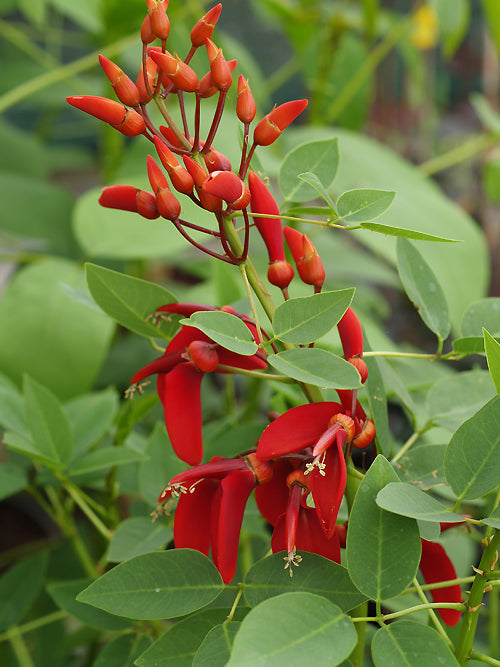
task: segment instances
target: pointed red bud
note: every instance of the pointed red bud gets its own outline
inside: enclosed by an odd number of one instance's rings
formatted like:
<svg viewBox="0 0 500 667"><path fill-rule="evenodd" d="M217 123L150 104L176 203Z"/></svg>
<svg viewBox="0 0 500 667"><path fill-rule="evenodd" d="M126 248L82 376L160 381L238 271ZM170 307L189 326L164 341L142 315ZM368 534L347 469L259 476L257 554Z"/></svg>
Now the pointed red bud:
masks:
<svg viewBox="0 0 500 667"><path fill-rule="evenodd" d="M181 210L180 204L174 194L167 188L166 188L159 191L156 195L156 202L158 211L162 217L171 220L175 220L179 217Z"/></svg>
<svg viewBox="0 0 500 667"><path fill-rule="evenodd" d="M267 146L274 142L281 134L286 127L294 121L307 106L308 101L304 99L302 100L295 100L287 102L275 108L260 121L255 128L254 133L254 141L256 145Z"/></svg>
<svg viewBox="0 0 500 667"><path fill-rule="evenodd" d="M248 187L237 175L230 171L217 171L212 173L208 179L203 183L203 190L222 199L229 205L231 209L240 210L246 207L250 201L250 191Z"/></svg>
<svg viewBox="0 0 500 667"><path fill-rule="evenodd" d="M360 321L350 306L344 314L337 326L345 357L348 361L354 357L362 356L363 350L363 333Z"/></svg>
<svg viewBox="0 0 500 667"><path fill-rule="evenodd" d="M191 32L191 41L192 45L198 47L203 45L207 39L211 37L216 24L220 16L223 4L219 3L208 11L194 26Z"/></svg>
<svg viewBox="0 0 500 667"><path fill-rule="evenodd" d="M283 290L287 288L294 276L294 268L285 260L278 260L280 261L273 262L269 264L267 275L268 281L273 285L278 287Z"/></svg>
<svg viewBox="0 0 500 667"><path fill-rule="evenodd" d="M148 44L154 41L157 37L153 29L151 22L151 18L148 13L142 23L141 30L141 39L144 44Z"/></svg>
<svg viewBox="0 0 500 667"><path fill-rule="evenodd" d="M120 103L106 98L95 96L72 96L65 99L69 104L109 124L126 136L137 136L146 132L146 126L143 118L140 114L133 110L125 107Z"/></svg>
<svg viewBox="0 0 500 667"><path fill-rule="evenodd" d="M148 48L148 55L156 62L159 67L171 80L178 89L187 92L196 92L199 88L199 83L197 75L192 68L181 60L178 56L174 56L167 51L163 52L155 50L154 48Z"/></svg>
<svg viewBox="0 0 500 667"><path fill-rule="evenodd" d="M188 354L193 364L202 372L213 372L217 367L219 363L219 357L216 349L213 343L197 340L193 340L188 347Z"/></svg>
<svg viewBox="0 0 500 667"><path fill-rule="evenodd" d="M169 188L167 179L154 159L151 155L147 155L147 168L149 181L152 189L156 195L160 189Z"/></svg>
<svg viewBox="0 0 500 667"><path fill-rule="evenodd" d="M182 149L186 148L176 135L171 128L160 124L159 129L162 134L172 146ZM193 137L191 136L186 137L192 146L193 142Z"/></svg>
<svg viewBox="0 0 500 667"><path fill-rule="evenodd" d="M315 247L307 236L290 227L286 226L283 229L286 242L289 247L295 262L301 279L304 283L314 285L317 290L322 287L325 277L325 273L323 265Z"/></svg>
<svg viewBox="0 0 500 667"><path fill-rule="evenodd" d="M238 88L236 108L236 112L238 117L241 122L246 123L252 122L256 114L256 105L247 80L241 75L240 76L238 82Z"/></svg>
<svg viewBox="0 0 500 667"><path fill-rule="evenodd" d="M129 185L112 185L104 188L99 199L99 204L104 207L133 212L136 212L148 219L155 219L159 217L159 214L154 196L150 193L139 189Z"/></svg>
<svg viewBox="0 0 500 667"><path fill-rule="evenodd" d="M99 61L119 100L124 104L128 106L134 107L138 105L140 100L140 93L135 83L122 71L120 67L110 60L99 54Z"/></svg>
<svg viewBox="0 0 500 667"><path fill-rule="evenodd" d="M209 175L197 162L190 157L184 154L183 159L186 168L192 177L194 181L195 187L201 187L207 179Z"/></svg>
<svg viewBox="0 0 500 667"><path fill-rule="evenodd" d="M203 156L204 158L205 164L209 172L211 173L215 171L231 171L231 163L228 157L211 147L209 151Z"/></svg>
<svg viewBox="0 0 500 667"><path fill-rule="evenodd" d="M168 5L168 0L146 0L147 7L151 22L151 27L156 36L160 39L165 40L168 38L170 31L170 22L166 13Z"/></svg>
<svg viewBox="0 0 500 667"><path fill-rule="evenodd" d="M210 39L206 39L206 47L210 65L210 70L213 84L221 91L226 91L231 87L232 79L231 69L222 52Z"/></svg>
<svg viewBox="0 0 500 667"><path fill-rule="evenodd" d="M376 435L376 431L374 422L370 418L363 423L361 431L358 435L353 438L352 442L352 446L359 449L362 449L368 446L372 442Z"/></svg>
<svg viewBox="0 0 500 667"><path fill-rule="evenodd" d="M222 210L222 199L204 190L203 185L209 176L203 168L189 156L184 155L183 160L187 170L193 178L200 201L204 209L211 212L218 212Z"/></svg>
<svg viewBox="0 0 500 667"><path fill-rule="evenodd" d="M181 166L175 155L164 143L159 137L154 137L154 143L160 159L169 176L173 186L177 191L187 195L192 193L194 185L194 180L187 170Z"/></svg>
<svg viewBox="0 0 500 667"><path fill-rule="evenodd" d="M204 75L200 81L199 95L203 99L209 98L219 92L219 88L215 85L213 80L211 70ZM235 59L227 61L227 63L232 73L237 65L237 60Z"/></svg>
<svg viewBox="0 0 500 667"><path fill-rule="evenodd" d="M361 378L361 382L364 384L366 382L368 375L368 369L365 361L360 357L351 357L353 358L347 359L348 363L349 363L355 367L359 373Z"/></svg>

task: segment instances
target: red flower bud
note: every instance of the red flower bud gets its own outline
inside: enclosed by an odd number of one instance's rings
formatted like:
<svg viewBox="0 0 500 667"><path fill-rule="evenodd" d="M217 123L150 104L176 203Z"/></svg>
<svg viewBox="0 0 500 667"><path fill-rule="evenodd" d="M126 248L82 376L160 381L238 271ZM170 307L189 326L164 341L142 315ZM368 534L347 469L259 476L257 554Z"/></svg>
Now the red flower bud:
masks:
<svg viewBox="0 0 500 667"><path fill-rule="evenodd" d="M146 63L146 75L150 90L155 94L158 83L156 80L158 72L158 66L151 58L147 58ZM140 97L139 100L140 104L146 104L152 99L146 87L144 76L143 64L141 64L140 72L136 80L136 85L138 89Z"/></svg>
<svg viewBox="0 0 500 667"><path fill-rule="evenodd" d="M222 10L222 4L219 3L208 11L194 26L191 32L191 41L192 45L198 47L203 45L207 39L211 37Z"/></svg>
<svg viewBox="0 0 500 667"><path fill-rule="evenodd" d="M154 137L154 144L162 164L165 168L175 189L185 195L189 195L193 192L194 184L193 178L189 172L181 166L178 159L159 137Z"/></svg>
<svg viewBox="0 0 500 667"><path fill-rule="evenodd" d="M276 286L283 290L288 287L294 275L293 267L285 260L279 260L269 264L267 275L268 280L271 284Z"/></svg>
<svg viewBox="0 0 500 667"><path fill-rule="evenodd" d="M360 357L353 357L346 360L357 369L361 377L361 381L364 385L368 376L368 369L364 360Z"/></svg>
<svg viewBox="0 0 500 667"><path fill-rule="evenodd" d="M168 5L168 0L146 0L147 5L151 23L152 30L159 39L165 40L168 38L170 30L170 22L166 13Z"/></svg>
<svg viewBox="0 0 500 667"><path fill-rule="evenodd" d="M206 39L206 47L210 65L210 70L213 84L221 91L227 91L230 87L232 83L232 78L231 69L222 52L210 39Z"/></svg>
<svg viewBox="0 0 500 667"><path fill-rule="evenodd" d="M361 356L363 352L363 333L360 321L350 306L344 314L337 326L343 349L345 359L349 360L355 357Z"/></svg>
<svg viewBox="0 0 500 667"><path fill-rule="evenodd" d="M151 18L148 13L142 23L141 30L141 39L144 44L148 44L154 41L157 37L153 29L151 22Z"/></svg>
<svg viewBox="0 0 500 667"><path fill-rule="evenodd" d="M169 188L163 188L156 195L156 202L159 214L163 217L169 220L175 220L179 217L181 210L180 204L174 194L170 190Z"/></svg>
<svg viewBox="0 0 500 667"><path fill-rule="evenodd" d="M324 283L325 273L323 265L315 247L307 236L290 227L285 226L283 229L286 241L289 247L295 262L301 279L304 283L313 285L318 290Z"/></svg>
<svg viewBox="0 0 500 667"><path fill-rule="evenodd" d="M209 176L203 168L189 156L184 155L183 160L186 168L192 177L202 206L208 211L213 212L218 212L222 210L222 199L207 192L202 187Z"/></svg>
<svg viewBox="0 0 500 667"><path fill-rule="evenodd" d="M231 171L231 163L229 158L212 147L207 153L203 155L206 166L209 172L211 173L215 171Z"/></svg>
<svg viewBox="0 0 500 667"><path fill-rule="evenodd" d="M153 192L156 194L162 189L168 188L168 182L165 176L151 155L147 155L147 166L148 176Z"/></svg>
<svg viewBox="0 0 500 667"><path fill-rule="evenodd" d="M140 94L136 85L115 63L99 54L99 61L118 98L122 103L128 106L134 107L138 105L140 100Z"/></svg>
<svg viewBox="0 0 500 667"><path fill-rule="evenodd" d="M143 117L135 111L127 108L118 102L103 97L95 96L72 96L65 99L69 104L111 125L116 129L127 136L137 136L145 132L146 126Z"/></svg>
<svg viewBox="0 0 500 667"><path fill-rule="evenodd" d="M181 60L178 56L174 57L167 51L163 53L152 48L148 48L148 55L156 62L159 67L171 80L178 89L187 92L196 92L199 88L199 83L197 75L192 68Z"/></svg>
<svg viewBox="0 0 500 667"><path fill-rule="evenodd" d="M205 99L210 97L214 95L219 92L219 88L214 84L212 77L211 70L204 75L200 81L200 87L198 92L201 98ZM237 64L236 58L231 60L227 62L231 72L234 70Z"/></svg>
<svg viewBox="0 0 500 667"><path fill-rule="evenodd" d="M215 370L219 363L219 358L215 347L213 343L211 343L199 340L194 340L189 345L187 349L189 357L194 365L202 372L211 372Z"/></svg>
<svg viewBox="0 0 500 667"><path fill-rule="evenodd" d="M233 210L240 210L246 207L250 201L250 191L248 187L237 175L230 171L217 171L212 173L202 186L204 191L223 199Z"/></svg>
<svg viewBox="0 0 500 667"><path fill-rule="evenodd" d="M240 76L238 82L238 88L236 108L236 112L238 117L241 122L246 123L252 122L256 114L256 105L247 80L241 75Z"/></svg>
<svg viewBox="0 0 500 667"><path fill-rule="evenodd" d="M169 142L172 145L176 147L181 149L185 149L185 147L176 135L171 128L160 124L159 129L163 135ZM193 142L193 138L190 136L186 137L192 146Z"/></svg>
<svg viewBox="0 0 500 667"><path fill-rule="evenodd" d="M256 145L267 146L274 142L288 125L292 123L305 108L308 103L307 99L290 101L276 107L261 120L254 129L254 141Z"/></svg>
<svg viewBox="0 0 500 667"><path fill-rule="evenodd" d="M360 433L353 438L352 442L352 446L359 449L362 449L368 446L372 442L376 435L376 431L374 422L370 418L364 422Z"/></svg>
<svg viewBox="0 0 500 667"><path fill-rule="evenodd" d="M101 206L126 211L135 212L148 219L157 219L159 215L154 195L148 192L129 185L112 185L104 188L98 201Z"/></svg>

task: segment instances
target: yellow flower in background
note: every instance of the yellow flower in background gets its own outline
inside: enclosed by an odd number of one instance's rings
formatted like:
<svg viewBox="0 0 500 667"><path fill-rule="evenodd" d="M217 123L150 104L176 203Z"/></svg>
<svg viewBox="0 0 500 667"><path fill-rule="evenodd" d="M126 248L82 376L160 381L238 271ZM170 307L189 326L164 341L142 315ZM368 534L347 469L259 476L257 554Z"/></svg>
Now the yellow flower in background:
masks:
<svg viewBox="0 0 500 667"><path fill-rule="evenodd" d="M432 48L437 45L439 28L437 15L434 9L429 5L422 5L413 13L413 28L410 37L413 44L417 49L424 50Z"/></svg>

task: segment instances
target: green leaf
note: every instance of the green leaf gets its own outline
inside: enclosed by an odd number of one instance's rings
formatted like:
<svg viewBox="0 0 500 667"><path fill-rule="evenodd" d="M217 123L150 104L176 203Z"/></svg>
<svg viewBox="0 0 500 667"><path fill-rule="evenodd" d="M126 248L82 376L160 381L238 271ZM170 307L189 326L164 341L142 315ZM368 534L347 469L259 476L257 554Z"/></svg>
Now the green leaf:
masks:
<svg viewBox="0 0 500 667"><path fill-rule="evenodd" d="M456 495L462 500L467 500L481 497L495 488L500 478L500 394L496 396L464 423L454 434L448 446L445 457L444 466L447 480Z"/></svg>
<svg viewBox="0 0 500 667"><path fill-rule="evenodd" d="M58 259L48 259L37 262L19 270L4 292L0 304L0 321L9 322L8 326L0 327L0 370L20 385L24 373L28 374L53 392L61 399L67 399L88 391L94 382L106 356L114 329L114 325L107 316L72 299L63 291L62 285L84 287L83 270L76 264Z"/></svg>
<svg viewBox="0 0 500 667"><path fill-rule="evenodd" d="M28 436L28 429L26 422L24 411L24 400L22 395L19 391L15 384L4 375L0 375L0 424L6 429L18 432Z"/></svg>
<svg viewBox="0 0 500 667"><path fill-rule="evenodd" d="M140 667L182 667L192 667L196 652L211 629L226 621L231 610L227 608L208 609L191 615L179 621L163 634L135 663ZM247 610L238 607L234 615L234 620L239 620L245 616Z"/></svg>
<svg viewBox="0 0 500 667"><path fill-rule="evenodd" d="M500 135L500 116L492 107L486 98L482 94L475 92L470 97L470 101L485 128L495 135Z"/></svg>
<svg viewBox="0 0 500 667"><path fill-rule="evenodd" d="M37 452L57 466L63 465L69 461L72 455L74 447L73 436L70 425L61 405L54 394L37 382L28 376L25 376L24 383L25 408L26 418L31 434L33 444Z"/></svg>
<svg viewBox="0 0 500 667"><path fill-rule="evenodd" d="M340 320L351 303L354 295L354 288L325 292L305 297L300 297L287 300L276 309L273 320L273 327L274 335L280 340L288 343L301 344L307 344L317 340L330 331Z"/></svg>
<svg viewBox="0 0 500 667"><path fill-rule="evenodd" d="M356 633L353 622L334 604L322 597L304 592L291 592L266 600L251 610L242 623L241 628L235 638L232 653L227 667L262 667L269 665L297 665L308 664L312 655L318 665L338 665L349 656L356 643Z"/></svg>
<svg viewBox="0 0 500 667"><path fill-rule="evenodd" d="M155 551L165 546L172 538L173 532L171 527L165 525L160 522L153 524L151 518L144 517L128 518L121 522L113 534L109 545L107 557L109 562L121 562L142 554Z"/></svg>
<svg viewBox="0 0 500 667"><path fill-rule="evenodd" d="M92 581L89 579L76 579L78 580L65 581L51 584L47 587L47 591L58 607L66 611L73 617L89 626L100 630L113 631L115 632L131 628L131 623L128 619L119 617L77 601L77 595Z"/></svg>
<svg viewBox="0 0 500 667"><path fill-rule="evenodd" d="M426 401L428 413L433 423L447 429L454 431L467 419L483 406L485 402L495 395L495 389L489 372L481 370L474 370L460 373L437 381L429 390Z"/></svg>
<svg viewBox="0 0 500 667"><path fill-rule="evenodd" d="M299 180L298 176L307 172L311 172L315 174L325 189L329 188L333 182L337 173L339 158L337 138L329 139L304 143L291 150L285 157L281 165L279 175L279 187L285 199L299 202L313 200L317 195L317 190L306 182Z"/></svg>
<svg viewBox="0 0 500 667"><path fill-rule="evenodd" d="M470 7L469 0L432 0L435 9L437 13L444 55L449 58L453 55L465 36L469 24L470 16Z"/></svg>
<svg viewBox="0 0 500 667"><path fill-rule="evenodd" d="M416 247L407 240L399 239L397 245L398 268L401 280L408 296L415 306L420 316L428 328L436 334L440 340L446 339L450 331L450 323L446 299L434 273Z"/></svg>
<svg viewBox="0 0 500 667"><path fill-rule="evenodd" d="M1 500L17 493L25 488L28 484L28 478L25 470L13 463L3 461L0 467L0 500Z"/></svg>
<svg viewBox="0 0 500 667"><path fill-rule="evenodd" d="M463 522L463 517L447 510L445 506L435 499L413 485L408 483L398 482L391 482L386 486L377 494L376 501L377 505L383 509L396 514L430 522L439 522L459 523Z"/></svg>
<svg viewBox="0 0 500 667"><path fill-rule="evenodd" d="M365 384L370 412L376 427L376 437L377 451L387 456L389 455L390 451L391 438L389 429L388 414L388 410L385 387L379 363L375 357L365 357L365 362L368 369L368 377ZM372 350L366 336L364 338L364 347L365 351Z"/></svg>
<svg viewBox="0 0 500 667"><path fill-rule="evenodd" d="M329 351L318 348L298 348L284 351L274 355L269 355L267 360L270 365L283 374L300 382L304 382L326 388L353 389L361 386L360 376L354 367L343 359Z"/></svg>
<svg viewBox="0 0 500 667"><path fill-rule="evenodd" d="M393 202L396 192L390 191L360 188L346 191L338 198L336 205L338 216L344 221L348 223L359 223L368 222L377 218L385 212Z"/></svg>
<svg viewBox="0 0 500 667"><path fill-rule="evenodd" d="M70 466L69 472L72 477L112 467L136 462L144 460L145 455L133 449L123 446L111 446L100 448L85 455L80 458Z"/></svg>
<svg viewBox="0 0 500 667"><path fill-rule="evenodd" d="M365 222L361 222L359 227L385 235L423 241L451 243L457 243L457 239L448 238L417 231L412 229L408 229L377 223Z"/></svg>
<svg viewBox="0 0 500 667"><path fill-rule="evenodd" d="M239 354L247 356L255 354L258 348L249 329L240 318L230 313L222 311L202 311L194 313L189 319L180 320L182 325L194 327L200 330L221 346L230 351Z"/></svg>
<svg viewBox="0 0 500 667"><path fill-rule="evenodd" d="M482 329L485 328L495 337L500 336L500 297L489 297L469 304L463 316L461 327L462 336L467 337L477 337L482 336Z"/></svg>
<svg viewBox="0 0 500 667"><path fill-rule="evenodd" d="M391 464L380 454L371 465L357 492L349 520L349 528L347 536L347 561L350 577L359 590L372 599L381 600L399 595L415 577L421 554L421 542L417 524L414 519L397 515L382 509L376 503L376 498L379 491L389 483L399 481Z"/></svg>
<svg viewBox="0 0 500 667"><path fill-rule="evenodd" d="M92 667L134 667L135 661L151 644L151 640L147 637L129 633L131 634L122 635L109 642L99 654Z"/></svg>
<svg viewBox="0 0 500 667"><path fill-rule="evenodd" d="M485 354L484 337L474 336L469 337L464 337L458 338L452 341L452 348L454 353L462 355L475 354ZM500 343L500 338L497 337L493 339Z"/></svg>
<svg viewBox="0 0 500 667"><path fill-rule="evenodd" d="M500 344L487 330L483 328L484 342L485 350L490 374L494 383L497 393L500 393Z"/></svg>
<svg viewBox="0 0 500 667"><path fill-rule="evenodd" d="M106 389L108 390L82 395L64 404L64 410L70 422L74 436L75 444L75 455L81 455L92 445L99 441L108 431L118 411L119 399L115 389Z"/></svg>
<svg viewBox="0 0 500 667"><path fill-rule="evenodd" d="M209 631L196 653L193 660L193 667L212 667L215 665L225 665L229 659L234 639L241 626L240 622L226 622L216 626Z"/></svg>
<svg viewBox="0 0 500 667"><path fill-rule="evenodd" d="M305 552L300 552L302 559L299 567L294 569L293 579L283 568L283 553L274 554L255 563L245 576L244 593L245 598L250 606L254 607L269 598L291 591L300 591L320 595L334 603L344 612L354 608L366 600L366 596L359 592L350 579L347 569L336 563L316 554Z"/></svg>
<svg viewBox="0 0 500 667"><path fill-rule="evenodd" d="M94 582L77 597L78 601L86 603L114 614L140 620L158 620L181 616L201 608L215 600L223 589L223 584L219 573L211 561L200 552L188 549L175 549L167 551L140 555L118 565Z"/></svg>
<svg viewBox="0 0 500 667"><path fill-rule="evenodd" d="M497 507L491 514L490 516L482 520L483 523L499 530L500 530L500 507Z"/></svg>
<svg viewBox="0 0 500 667"><path fill-rule="evenodd" d="M147 319L160 306L176 302L176 298L167 290L159 285L92 264L86 264L86 275L88 287L93 298L100 308L123 326L140 335L153 338L162 337L168 339L172 338L174 327L164 326L164 322L160 321L161 326L157 326L153 321Z"/></svg>
<svg viewBox="0 0 500 667"><path fill-rule="evenodd" d="M4 573L0 579L0 631L4 631L20 622L41 591L44 579L47 562L47 553L42 553L29 557L14 565Z"/></svg>
<svg viewBox="0 0 500 667"><path fill-rule="evenodd" d="M328 209L332 214L336 215L336 211L335 204L332 199L328 192L321 181L315 173L311 172L307 172L300 174L298 174L298 178L308 184L318 193L320 197L326 201L328 205Z"/></svg>
<svg viewBox="0 0 500 667"><path fill-rule="evenodd" d="M409 450L399 461L397 467L399 476L403 481L412 483L416 488L427 489L437 485L443 485L446 481L444 474L444 457L447 445L434 445L420 445Z"/></svg>
<svg viewBox="0 0 500 667"><path fill-rule="evenodd" d="M458 667L459 664L450 649L435 629L415 622L402 620L380 628L373 637L371 651L375 667L422 667L426 665L439 665L443 667Z"/></svg>

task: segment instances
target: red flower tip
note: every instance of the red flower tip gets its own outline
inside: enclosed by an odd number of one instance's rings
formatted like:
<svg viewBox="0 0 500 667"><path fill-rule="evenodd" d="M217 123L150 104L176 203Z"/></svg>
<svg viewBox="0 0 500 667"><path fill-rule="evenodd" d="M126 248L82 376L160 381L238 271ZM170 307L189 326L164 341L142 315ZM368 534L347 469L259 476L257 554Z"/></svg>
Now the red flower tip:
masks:
<svg viewBox="0 0 500 667"><path fill-rule="evenodd" d="M292 266L285 260L278 260L269 264L267 275L268 281L273 285L278 287L283 290L287 288L294 276L294 271Z"/></svg>
<svg viewBox="0 0 500 667"><path fill-rule="evenodd" d="M283 263L278 268L274 269L269 268L268 277L271 283L277 285L271 278L276 278L279 280L283 277L282 272L286 276L293 277L293 270L286 269L286 263L283 241L283 233L281 221L278 217L275 218L254 217L254 222L267 248L270 263L279 262ZM263 181L251 170L248 177L249 188L251 195L251 202L250 204L252 212L260 214L268 214L273 216L279 216L280 213L279 208L272 194ZM276 286L282 287L282 283ZM284 286L288 285L290 281Z"/></svg>
<svg viewBox="0 0 500 667"><path fill-rule="evenodd" d="M368 370L365 360L360 357L354 357L347 359L348 363L354 366L359 373L361 378L361 382L364 384L368 377Z"/></svg>
<svg viewBox="0 0 500 667"><path fill-rule="evenodd" d="M228 157L211 147L207 153L203 155L206 167L210 173L217 171L231 171L231 163Z"/></svg>
<svg viewBox="0 0 500 667"><path fill-rule="evenodd" d="M129 185L113 185L104 188L98 201L101 206L126 211L135 212L148 219L155 219L159 217L159 213L154 196L148 192Z"/></svg>
<svg viewBox="0 0 500 667"><path fill-rule="evenodd" d="M69 104L111 125L116 129L127 136L137 136L146 132L146 126L143 117L135 111L127 108L120 103L110 99L97 96L72 96L65 99Z"/></svg>
<svg viewBox="0 0 500 667"><path fill-rule="evenodd" d="M148 154L147 159L147 169L149 181L152 189L156 195L161 189L168 188L168 182L165 176L152 156Z"/></svg>
<svg viewBox="0 0 500 667"><path fill-rule="evenodd" d="M212 212L218 212L222 210L222 199L212 194L203 187L209 175L197 162L187 155L183 155L183 160L186 168L192 177L200 200L200 202L205 209Z"/></svg>
<svg viewBox="0 0 500 667"><path fill-rule="evenodd" d="M248 187L237 175L230 171L214 171L202 186L204 191L225 201L229 205L231 209L238 210L246 208L250 201L250 191Z"/></svg>
<svg viewBox="0 0 500 667"><path fill-rule="evenodd" d="M361 357L363 352L363 331L359 320L352 308L348 307L346 311L337 326L342 345L345 359L351 360L354 357Z"/></svg>
<svg viewBox="0 0 500 667"><path fill-rule="evenodd" d="M240 76L238 82L238 87L236 108L236 112L239 120L244 123L248 123L252 122L256 114L256 105L247 80L241 75Z"/></svg>
<svg viewBox="0 0 500 667"><path fill-rule="evenodd" d="M156 197L156 202L159 214L164 218L170 220L177 220L181 211L181 206L175 195L171 192L169 188L164 188L157 192Z"/></svg>
<svg viewBox="0 0 500 667"><path fill-rule="evenodd" d="M219 363L219 357L217 353L216 346L212 343L198 340L194 340L188 345L187 352L192 363L202 372L211 372L215 370Z"/></svg>
<svg viewBox="0 0 500 667"><path fill-rule="evenodd" d="M138 106L140 101L140 93L135 83L122 71L120 67L106 57L99 55L99 61L103 70L110 82L119 100L125 105L133 107Z"/></svg>
<svg viewBox="0 0 500 667"><path fill-rule="evenodd" d="M324 267L315 247L307 235L303 234L292 228L285 226L283 230L286 242L289 247L297 267L298 272L301 279L304 283L312 285L318 290L322 287L325 277Z"/></svg>
<svg viewBox="0 0 500 667"><path fill-rule="evenodd" d="M265 116L256 126L254 132L254 141L256 145L266 146L271 144L280 136L284 129L295 120L306 107L309 102L305 99L301 100L295 100L287 102L275 108Z"/></svg>
<svg viewBox="0 0 500 667"><path fill-rule="evenodd" d="M194 26L191 32L191 41L192 45L198 47L203 45L207 39L211 37L216 24L220 16L222 9L222 4L219 3L208 11Z"/></svg>
<svg viewBox="0 0 500 667"><path fill-rule="evenodd" d="M151 18L149 14L147 14L143 21L141 28L141 39L144 44L148 44L154 41L157 37L153 29L151 22Z"/></svg>
<svg viewBox="0 0 500 667"><path fill-rule="evenodd" d="M152 32L160 39L165 40L168 38L170 30L170 22L166 13L168 6L168 0L146 0L146 2L151 23Z"/></svg>
<svg viewBox="0 0 500 667"><path fill-rule="evenodd" d="M149 56L146 61L146 75L150 90L154 95L158 84L156 81L158 70L158 66ZM139 102L142 104L146 104L151 100L151 96L149 93L145 83L143 66L142 64L136 81L136 85L138 89L140 97Z"/></svg>
<svg viewBox="0 0 500 667"><path fill-rule="evenodd" d="M213 43L211 39L207 39L205 42L210 65L210 70L213 84L219 91L226 91L232 86L232 79L231 68L230 66L224 57L221 49L220 49Z"/></svg>
<svg viewBox="0 0 500 667"><path fill-rule="evenodd" d="M187 92L196 92L199 88L199 80L194 70L177 56L174 56L167 51L164 52L158 51L153 48L148 48L148 54L157 64L160 69L165 73L178 89Z"/></svg>
<svg viewBox="0 0 500 667"><path fill-rule="evenodd" d="M188 195L192 193L194 185L194 179L187 170L181 166L176 156L165 144L160 138L154 136L154 143L159 157L170 178L173 186L177 191Z"/></svg>

